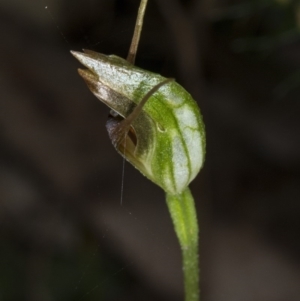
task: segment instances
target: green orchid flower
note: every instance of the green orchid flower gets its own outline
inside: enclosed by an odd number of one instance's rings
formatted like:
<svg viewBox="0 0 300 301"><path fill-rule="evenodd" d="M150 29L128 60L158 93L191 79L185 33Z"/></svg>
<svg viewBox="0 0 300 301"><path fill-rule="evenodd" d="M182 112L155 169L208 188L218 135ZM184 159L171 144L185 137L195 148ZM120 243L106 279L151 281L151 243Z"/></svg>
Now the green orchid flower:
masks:
<svg viewBox="0 0 300 301"><path fill-rule="evenodd" d="M88 69L79 69L79 74L83 77L92 93L100 100L113 110L107 124L107 129L114 145L119 152L124 157L147 177L170 194L180 194L196 176L203 164L205 152L205 137L204 126L199 108L188 92L172 79L167 79L160 75L138 68L122 58L113 55L108 56L85 49L84 53L71 51L73 55Z"/></svg>

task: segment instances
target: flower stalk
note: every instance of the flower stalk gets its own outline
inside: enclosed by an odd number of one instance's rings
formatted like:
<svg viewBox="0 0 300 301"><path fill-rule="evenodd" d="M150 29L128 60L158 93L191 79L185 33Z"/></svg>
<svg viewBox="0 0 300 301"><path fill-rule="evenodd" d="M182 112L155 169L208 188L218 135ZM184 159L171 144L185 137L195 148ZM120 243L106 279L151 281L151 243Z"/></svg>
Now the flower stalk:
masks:
<svg viewBox="0 0 300 301"><path fill-rule="evenodd" d="M174 195L166 194L166 199L169 211L172 219L176 234L178 238L182 253L184 279L185 301L199 301L200 296L199 279L199 269L198 246L198 241L199 233L196 210L193 197L188 187L180 194Z"/></svg>

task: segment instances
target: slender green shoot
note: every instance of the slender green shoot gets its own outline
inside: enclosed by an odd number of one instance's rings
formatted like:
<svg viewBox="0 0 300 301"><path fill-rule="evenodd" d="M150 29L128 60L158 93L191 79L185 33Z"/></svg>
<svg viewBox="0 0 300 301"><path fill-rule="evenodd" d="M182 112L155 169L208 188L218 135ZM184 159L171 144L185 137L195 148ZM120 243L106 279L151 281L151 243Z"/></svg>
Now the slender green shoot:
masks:
<svg viewBox="0 0 300 301"><path fill-rule="evenodd" d="M185 296L185 301L200 301L199 274L198 242L199 231L195 206L193 197L188 187L181 194L175 195L166 194L166 200L180 245L182 251L184 280Z"/></svg>

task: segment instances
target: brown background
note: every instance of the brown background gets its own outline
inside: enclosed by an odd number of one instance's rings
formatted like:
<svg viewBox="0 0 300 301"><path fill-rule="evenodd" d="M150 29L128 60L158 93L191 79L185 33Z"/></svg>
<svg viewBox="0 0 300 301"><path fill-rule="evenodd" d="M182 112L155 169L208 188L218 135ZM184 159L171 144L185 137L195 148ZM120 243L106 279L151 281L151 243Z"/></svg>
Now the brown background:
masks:
<svg viewBox="0 0 300 301"><path fill-rule="evenodd" d="M139 1L129 0L31 0L2 0L0 4L0 29L1 45L0 68L0 234L0 301L25 300L43 301L54 300L132 300L183 300L179 249L165 204L163 192L126 163L122 207L120 203L122 170L122 160L112 147L105 130L108 109L92 95L76 72L79 65L68 51L86 48L107 54L127 55ZM175 78L193 95L201 107L207 129L207 156L204 169L191 186L196 199L201 229L201 284L203 301L297 301L300 297L300 187L299 182L300 160L299 121L300 51L300 8L297 1L212 1L150 0L137 61L138 66Z"/></svg>

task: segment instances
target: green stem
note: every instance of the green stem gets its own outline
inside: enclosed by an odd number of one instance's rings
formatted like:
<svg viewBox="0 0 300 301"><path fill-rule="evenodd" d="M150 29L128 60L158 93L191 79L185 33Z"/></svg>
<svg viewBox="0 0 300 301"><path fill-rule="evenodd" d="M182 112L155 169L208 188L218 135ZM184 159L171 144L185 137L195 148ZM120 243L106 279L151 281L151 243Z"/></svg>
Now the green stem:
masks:
<svg viewBox="0 0 300 301"><path fill-rule="evenodd" d="M198 250L198 236L199 232L195 207L194 200L189 188L186 188L180 195L171 195L167 193L166 198L167 203L173 222L176 234L179 240L182 252L183 260L184 283L185 289L185 301L199 301L200 296L199 289L199 273Z"/></svg>

